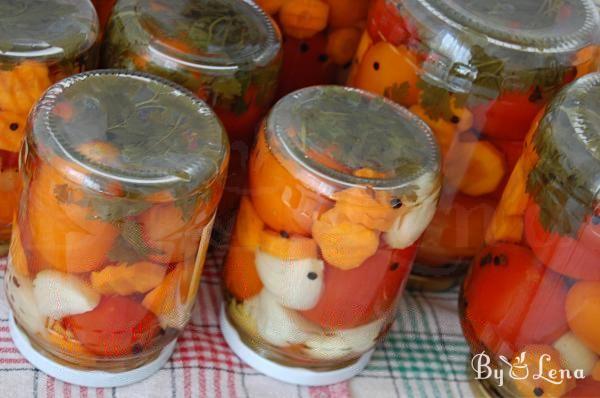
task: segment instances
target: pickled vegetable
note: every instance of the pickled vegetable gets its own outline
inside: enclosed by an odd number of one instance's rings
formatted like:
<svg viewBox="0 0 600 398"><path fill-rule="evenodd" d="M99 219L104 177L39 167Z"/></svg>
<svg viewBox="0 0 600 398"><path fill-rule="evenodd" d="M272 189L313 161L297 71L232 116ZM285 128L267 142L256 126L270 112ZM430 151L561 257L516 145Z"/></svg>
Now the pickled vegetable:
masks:
<svg viewBox="0 0 600 398"><path fill-rule="evenodd" d="M577 78L597 70L599 57L597 46L600 28L598 11L591 0L559 0L555 1L513 0L500 2L493 0L374 0L371 5L366 26L349 74L348 84L386 97L409 108L431 127L442 150L444 183L443 201L419 249L414 275L420 287L435 289L439 286L450 286L461 278L482 242L488 223L520 155L525 138L538 115L563 87ZM502 224L496 218L489 234L519 242L526 227L515 218L502 217Z"/></svg>
<svg viewBox="0 0 600 398"><path fill-rule="evenodd" d="M31 113L23 159L23 199L17 214L10 250L6 287L14 318L22 333L50 358L72 368L120 372L138 368L154 360L177 336L187 324L196 295L218 202L222 194L228 157L227 137L216 116L204 102L178 86L148 75L109 71L96 71L77 75L51 87Z"/></svg>
<svg viewBox="0 0 600 398"><path fill-rule="evenodd" d="M70 75L95 66L94 45L97 38L97 24L94 9L89 3L74 0L60 1L55 0L43 1L31 1L17 0L3 5L0 14L0 85L0 255L6 255L7 243L10 239L11 224L19 203L21 182L17 172L18 156L25 133L27 116L33 106L52 83Z"/></svg>
<svg viewBox="0 0 600 398"><path fill-rule="evenodd" d="M600 73L584 76L562 91L541 115L525 141L524 149L509 179L486 235L485 247L475 257L461 295L461 310L463 331L474 355L484 353L490 357L490 367L505 369L509 362L522 372L529 368L529 374L517 379L507 375L496 391L499 396L529 396L590 397L600 394L600 384L597 380L600 356L600 268L598 246L599 189L600 163L600 128L596 122L600 103Z"/></svg>
<svg viewBox="0 0 600 398"><path fill-rule="evenodd" d="M431 132L426 125L406 110L389 101L361 91L331 86L317 86L289 95L278 103L262 125L250 162L250 192L242 201L224 270L227 320L244 342L271 360L290 366L312 369L336 368L356 360L374 347L388 328L416 254L417 242L434 214L440 191L439 169L440 157Z"/></svg>

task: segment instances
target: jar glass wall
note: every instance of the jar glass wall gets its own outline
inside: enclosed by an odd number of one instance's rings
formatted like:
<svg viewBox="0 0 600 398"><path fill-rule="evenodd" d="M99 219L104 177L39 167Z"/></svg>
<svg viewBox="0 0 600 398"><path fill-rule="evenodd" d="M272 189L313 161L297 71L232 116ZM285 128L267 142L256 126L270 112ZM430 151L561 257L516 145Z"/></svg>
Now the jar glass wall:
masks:
<svg viewBox="0 0 600 398"><path fill-rule="evenodd" d="M461 300L462 327L474 354L484 353L491 358L491 368L505 368L511 363L522 372L529 366L530 374L516 380L507 374L504 387L495 386L501 396L535 396L544 391L544 396L596 396L600 394L600 331L597 326L600 303L600 127L597 120L600 109L600 74L591 74L579 80L558 95L527 139L524 152L511 175L486 235L486 246L475 259L464 285ZM534 377L546 353L543 372L547 379ZM570 371L571 378L564 373L547 378L551 369Z"/></svg>
<svg viewBox="0 0 600 398"><path fill-rule="evenodd" d="M214 113L191 93L169 82L145 75L109 70L76 75L52 86L32 113L21 155L23 166L23 196L11 243L5 289L20 334L24 334L34 350L53 361L73 368L120 372L137 368L154 360L168 344L173 343L188 321L195 300L214 217L225 181L228 143L224 130Z"/></svg>
<svg viewBox="0 0 600 398"><path fill-rule="evenodd" d="M179 83L207 102L221 119L229 135L232 150L227 187L217 222L216 230L223 233L230 229L239 199L245 185L246 168L250 148L258 124L273 103L281 61L281 40L279 32L269 17L250 0L201 0L120 0L115 7L108 29L103 50L103 65L106 67L145 71Z"/></svg>
<svg viewBox="0 0 600 398"><path fill-rule="evenodd" d="M94 50L97 37L98 24L95 11L88 1L66 0L33 1L16 0L0 5L0 87L0 255L5 254L10 237L11 223L19 201L18 154L23 138L27 116L31 108L47 88L53 83L72 74L94 67L96 59Z"/></svg>
<svg viewBox="0 0 600 398"><path fill-rule="evenodd" d="M384 335L395 317L396 304L411 268L416 251L416 243L433 216L440 192L439 151L431 132L424 122L390 101L358 90L333 86L315 86L288 95L275 106L261 128L251 157L249 169L249 194L243 197L224 271L226 317L223 321L224 330L233 329L245 345L269 360L288 367L297 367L325 372L351 365L371 350Z"/></svg>
<svg viewBox="0 0 600 398"><path fill-rule="evenodd" d="M386 96L407 107L426 121L433 130L442 149L444 187L438 213L424 236L413 271L414 285L429 288L443 288L451 285L462 276L472 258L483 243L483 238L507 179L521 152L524 137L536 116L563 86L577 78L597 69L599 20L597 10L591 0L528 1L514 0L499 2L492 0L375 0L371 8L367 26L356 54L348 84Z"/></svg>
<svg viewBox="0 0 600 398"><path fill-rule="evenodd" d="M352 59L359 42L360 36L365 24L369 4L369 0L256 0L258 4L275 19L281 28L284 39L283 50L284 61L278 89L278 99L298 89L315 85L345 82L350 68Z"/></svg>

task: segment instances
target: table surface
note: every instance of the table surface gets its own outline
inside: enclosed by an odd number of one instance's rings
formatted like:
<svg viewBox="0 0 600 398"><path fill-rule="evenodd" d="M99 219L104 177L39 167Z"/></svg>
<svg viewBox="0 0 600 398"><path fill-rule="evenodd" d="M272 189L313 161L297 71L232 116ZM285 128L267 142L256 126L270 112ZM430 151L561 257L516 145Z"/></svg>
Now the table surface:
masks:
<svg viewBox="0 0 600 398"><path fill-rule="evenodd" d="M457 312L457 290L439 293L406 292L397 319L384 343L379 346L366 370L350 381L326 387L302 387L281 383L260 374L244 364L230 351L219 330L218 320L221 298L219 274L219 254L209 253L197 304L190 323L179 339L175 353L165 367L149 379L131 386L109 389L89 389L61 382L33 368L18 352L11 340L8 329L8 306L4 292L0 292L0 382L1 396L10 398L33 397L163 398L222 397L299 398L386 397L468 397L474 395L467 370L468 348L461 332ZM4 275L6 260L0 260L0 277Z"/></svg>

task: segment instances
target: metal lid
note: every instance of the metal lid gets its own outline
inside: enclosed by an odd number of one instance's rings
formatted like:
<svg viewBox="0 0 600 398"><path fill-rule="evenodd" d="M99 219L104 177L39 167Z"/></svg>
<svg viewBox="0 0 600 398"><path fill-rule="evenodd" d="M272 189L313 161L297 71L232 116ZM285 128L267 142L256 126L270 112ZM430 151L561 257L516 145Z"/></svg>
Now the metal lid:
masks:
<svg viewBox="0 0 600 398"><path fill-rule="evenodd" d="M600 73L586 75L562 91L548 109L545 116L540 123L534 142L539 152L545 152L553 154L549 161L569 172L581 172L580 183L584 180L596 197L600 198Z"/></svg>
<svg viewBox="0 0 600 398"><path fill-rule="evenodd" d="M146 45L151 53L162 56L190 67L226 72L268 65L277 55L281 46L281 35L270 18L251 0L125 0L116 5L113 20L119 20L126 30L127 39L137 45ZM136 24L141 29L134 29L130 24Z"/></svg>
<svg viewBox="0 0 600 398"><path fill-rule="evenodd" d="M51 164L65 159L93 180L108 183L118 181L131 191L151 192L167 189L183 194L211 184L217 177L223 174L228 156L228 141L224 129L211 109L203 102L186 90L168 81L141 73L110 70L104 70L80 74L68 78L50 88L31 114L32 130L28 138L31 147L40 152L43 160ZM70 170L64 171L66 167L56 167L69 176Z"/></svg>
<svg viewBox="0 0 600 398"><path fill-rule="evenodd" d="M86 0L14 0L0 2L0 62L18 62L23 59L36 59L53 62L76 57L91 48L96 41L98 33L98 19L94 8L90 1Z"/></svg>
<svg viewBox="0 0 600 398"><path fill-rule="evenodd" d="M433 175L430 182L435 181L440 169L440 153L434 137L428 126L420 119L402 107L388 100L357 89L335 86L316 86L300 90L285 97L276 104L267 120L266 130L269 143L275 147L281 147L284 152L305 168L327 180L346 186L366 186L382 190L404 188L410 186L425 175Z"/></svg>
<svg viewBox="0 0 600 398"><path fill-rule="evenodd" d="M408 9L426 13L438 19L443 25L459 32L473 33L485 36L487 41L500 47L522 51L546 53L556 53L573 52L597 41L599 28L598 12L593 0L550 0L546 1L532 0L396 0L404 4Z"/></svg>
<svg viewBox="0 0 600 398"><path fill-rule="evenodd" d="M528 178L527 189L540 208L540 220L547 230L576 237L579 232L581 223L585 222L594 216L598 217L600 208L600 73L586 75L559 93L547 110L539 125L531 143L537 154L537 160Z"/></svg>

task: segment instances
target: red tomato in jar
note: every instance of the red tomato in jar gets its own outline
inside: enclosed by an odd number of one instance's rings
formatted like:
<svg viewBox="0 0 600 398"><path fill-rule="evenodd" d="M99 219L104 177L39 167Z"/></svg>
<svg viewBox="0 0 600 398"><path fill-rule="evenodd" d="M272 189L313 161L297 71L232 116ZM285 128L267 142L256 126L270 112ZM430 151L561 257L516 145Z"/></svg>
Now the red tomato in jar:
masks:
<svg viewBox="0 0 600 398"><path fill-rule="evenodd" d="M600 216L590 217L583 223L577 235L577 239L569 236L563 236L546 230L540 220L540 208L535 202L531 202L525 213L525 239L539 260L551 269L563 275L576 279L595 281L600 281Z"/></svg>
<svg viewBox="0 0 600 398"><path fill-rule="evenodd" d="M544 267L530 250L522 246L511 244L501 243L486 248L475 258L470 274L464 283L463 292L465 303L463 326L467 336L471 336L489 350L499 355L504 355L511 358L515 352L529 344L550 344L567 331L568 327L564 308L568 289L563 279L552 271Z"/></svg>
<svg viewBox="0 0 600 398"><path fill-rule="evenodd" d="M246 105L245 108L237 112L227 107L217 105L213 108L222 122L227 132L231 142L240 141L250 145L257 126L268 109L268 105L262 108L257 105L256 100L258 89L254 86L250 86L245 93L243 100Z"/></svg>
<svg viewBox="0 0 600 398"><path fill-rule="evenodd" d="M330 60L327 54L326 48L327 44L327 36L323 33L319 33L312 37L307 39L298 39L291 37L285 37L283 45L283 63L280 76L278 93L277 97L282 97L289 93L308 86L326 84L330 84L335 81L337 69L335 63Z"/></svg>
<svg viewBox="0 0 600 398"><path fill-rule="evenodd" d="M110 357L137 354L150 344L153 337L157 335L160 329L159 323L155 315L149 311L139 303L127 297L118 296L103 297L99 304L94 310L81 314L64 318L66 326L87 349L98 355Z"/></svg>
<svg viewBox="0 0 600 398"><path fill-rule="evenodd" d="M416 36L416 30L410 27L406 20L400 14L394 2L389 2L385 0L376 0L372 5L368 15L367 25L367 29L374 42L383 40L397 46L402 44L406 44L409 38Z"/></svg>
<svg viewBox="0 0 600 398"><path fill-rule="evenodd" d="M319 301L315 307L301 313L308 319L326 328L339 329L350 329L368 323L384 315L392 306L399 294L408 275L416 253L416 245L403 250L395 250L385 247L380 248L376 253L357 268L349 270L345 270L326 264L324 275L324 291Z"/></svg>
<svg viewBox="0 0 600 398"><path fill-rule="evenodd" d="M525 137L538 113L544 108L544 103L536 97L535 90L530 92L523 93L515 92L506 92L490 104L481 105L474 108L473 111L475 128L486 136L509 140L518 140L522 141Z"/></svg>

